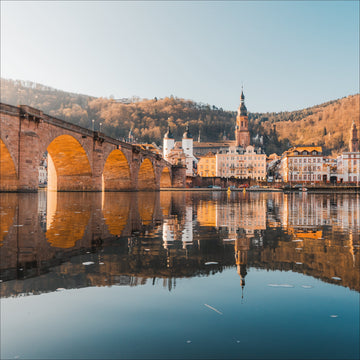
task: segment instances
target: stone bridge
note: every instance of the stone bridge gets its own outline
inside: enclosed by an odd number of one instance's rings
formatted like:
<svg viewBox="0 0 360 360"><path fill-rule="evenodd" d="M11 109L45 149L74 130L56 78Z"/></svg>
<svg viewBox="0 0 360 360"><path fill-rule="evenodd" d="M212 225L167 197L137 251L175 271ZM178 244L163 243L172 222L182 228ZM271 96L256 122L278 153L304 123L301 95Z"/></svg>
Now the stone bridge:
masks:
<svg viewBox="0 0 360 360"><path fill-rule="evenodd" d="M60 191L114 191L157 190L163 187L185 187L185 168L181 166L173 166L163 159L160 155L143 149L139 146L123 142L109 137L99 131L92 131L45 114L41 111L24 105L17 107L0 103L0 191L36 192L38 188L40 163L44 153L48 151L48 189Z"/></svg>

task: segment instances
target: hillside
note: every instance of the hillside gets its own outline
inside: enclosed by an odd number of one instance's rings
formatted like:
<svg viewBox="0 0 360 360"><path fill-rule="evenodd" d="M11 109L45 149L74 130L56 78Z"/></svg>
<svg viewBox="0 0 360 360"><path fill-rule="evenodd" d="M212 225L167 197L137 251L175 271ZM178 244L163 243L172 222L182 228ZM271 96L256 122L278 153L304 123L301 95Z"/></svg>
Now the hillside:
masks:
<svg viewBox="0 0 360 360"><path fill-rule="evenodd" d="M70 93L35 83L16 80L1 79L1 102L13 105L26 104L42 110L48 114L88 128L92 128L92 120L95 120L95 129L99 129L99 123L102 122L102 131L113 137L121 139L127 137L130 128L139 142L155 142L160 145L169 122L176 138L180 138L188 121L195 139L201 130L201 141L216 141L225 138L234 139L234 129L236 112L225 111L221 108L174 97L168 97L161 99L141 99L137 98L121 99L97 98L85 95ZM324 146L327 153L333 152L335 154L347 148L350 125L353 120L359 121L359 107L360 95L357 94L302 110L290 112L270 113L249 113L251 135L263 135L265 151L269 154L274 152L281 153L289 147L295 145L318 144Z"/></svg>
<svg viewBox="0 0 360 360"><path fill-rule="evenodd" d="M281 141L288 141L291 146L300 145L308 145L315 144L323 146L326 153L331 153L334 155L348 149L348 145L350 134L350 126L354 120L360 129L360 94L346 97L309 108L300 111L262 114L250 114L253 121L254 130L258 127L260 132L261 127L265 133L269 135L275 124L277 137Z"/></svg>

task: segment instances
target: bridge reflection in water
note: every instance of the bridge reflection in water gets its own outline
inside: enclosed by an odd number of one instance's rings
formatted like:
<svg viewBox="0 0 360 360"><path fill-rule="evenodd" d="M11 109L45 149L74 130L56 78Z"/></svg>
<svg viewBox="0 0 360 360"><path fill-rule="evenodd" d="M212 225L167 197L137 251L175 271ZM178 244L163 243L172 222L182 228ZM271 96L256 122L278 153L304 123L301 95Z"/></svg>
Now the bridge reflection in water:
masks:
<svg viewBox="0 0 360 360"><path fill-rule="evenodd" d="M176 278L212 274L228 266L236 267L240 284L244 288L247 273L251 267L292 271L306 274L359 291L359 267L360 195L272 194L212 193L180 192L96 193L61 193L43 191L37 194L0 194L0 233L2 297L15 296L22 293L37 293L53 291L59 288L76 288L90 286L129 285L143 284L149 279L154 282L160 280L170 289L176 285Z"/></svg>

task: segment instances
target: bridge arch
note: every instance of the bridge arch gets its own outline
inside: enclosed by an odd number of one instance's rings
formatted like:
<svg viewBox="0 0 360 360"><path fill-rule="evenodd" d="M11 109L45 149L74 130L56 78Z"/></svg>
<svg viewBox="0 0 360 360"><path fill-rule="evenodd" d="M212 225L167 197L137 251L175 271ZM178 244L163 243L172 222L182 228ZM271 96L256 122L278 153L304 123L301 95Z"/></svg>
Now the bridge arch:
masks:
<svg viewBox="0 0 360 360"><path fill-rule="evenodd" d="M156 189L156 185L155 172L154 167L150 159L146 158L142 161L142 162L138 172L137 189L140 190L154 190Z"/></svg>
<svg viewBox="0 0 360 360"><path fill-rule="evenodd" d="M165 166L162 171L160 179L160 188L170 188L172 185L170 171L168 167L166 166Z"/></svg>
<svg viewBox="0 0 360 360"><path fill-rule="evenodd" d="M60 135L53 139L47 147L48 155L48 179L49 189L61 191L63 190L70 191L82 191L92 189L92 170L87 153L77 139L70 135Z"/></svg>
<svg viewBox="0 0 360 360"><path fill-rule="evenodd" d="M16 191L18 186L18 179L17 172L15 167L15 163L6 145L2 139L0 139L0 189L3 191Z"/></svg>
<svg viewBox="0 0 360 360"><path fill-rule="evenodd" d="M108 156L105 163L102 176L103 183L102 187L104 191L108 191L131 190L132 185L130 167L127 159L123 152L118 149L114 149Z"/></svg>

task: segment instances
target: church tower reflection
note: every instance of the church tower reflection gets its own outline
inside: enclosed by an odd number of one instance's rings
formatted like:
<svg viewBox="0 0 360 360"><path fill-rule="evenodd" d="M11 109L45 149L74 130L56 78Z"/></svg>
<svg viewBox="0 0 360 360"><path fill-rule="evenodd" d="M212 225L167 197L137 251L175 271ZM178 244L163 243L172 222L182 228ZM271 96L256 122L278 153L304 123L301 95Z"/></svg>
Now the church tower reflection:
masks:
<svg viewBox="0 0 360 360"><path fill-rule="evenodd" d="M235 260L237 268L237 272L240 277L240 285L242 289L242 299L243 297L243 293L245 285L245 278L247 274L247 270L248 252L250 249L250 238L244 234L243 236L239 236L235 241L235 245L234 249L235 253Z"/></svg>

